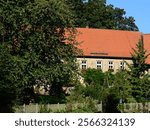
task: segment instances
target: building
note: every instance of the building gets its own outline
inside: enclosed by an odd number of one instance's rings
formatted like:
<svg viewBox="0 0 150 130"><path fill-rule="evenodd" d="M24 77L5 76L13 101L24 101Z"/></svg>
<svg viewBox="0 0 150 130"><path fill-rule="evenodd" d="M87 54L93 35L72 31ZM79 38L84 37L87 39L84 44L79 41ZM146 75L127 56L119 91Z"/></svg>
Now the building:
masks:
<svg viewBox="0 0 150 130"><path fill-rule="evenodd" d="M77 59L81 69L85 69L90 68L100 69L104 72L109 70L113 70L115 72L121 69L127 69L127 66L124 61L129 62L127 63L132 64L132 58L131 54L134 50L131 48L135 48L137 43L138 43L141 38L142 34L141 32L129 31L115 30L101 29L81 28L77 28L78 33L77 36L77 40L80 44L79 43L78 48L83 50L83 55L78 56ZM144 37L144 46L147 51L147 53L149 52L150 54L150 34L145 34ZM150 66L150 57L148 57L146 61Z"/></svg>

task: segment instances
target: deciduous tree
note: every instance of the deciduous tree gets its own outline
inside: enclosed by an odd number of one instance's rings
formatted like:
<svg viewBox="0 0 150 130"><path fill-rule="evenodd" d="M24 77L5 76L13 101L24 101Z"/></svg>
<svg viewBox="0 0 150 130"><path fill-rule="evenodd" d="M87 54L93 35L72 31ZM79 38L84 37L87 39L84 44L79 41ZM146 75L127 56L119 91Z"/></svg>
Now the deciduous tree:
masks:
<svg viewBox="0 0 150 130"><path fill-rule="evenodd" d="M75 30L73 27L73 23L72 14L69 9L64 0L9 0L5 1L1 0L0 3L0 45L7 49L7 53L11 58L11 65L7 62L2 62L1 71L6 69L11 71L9 76L5 79L1 78L1 83L4 82L10 87L14 87L17 96L19 100L23 101L22 97L22 93L25 89L30 87L35 84L37 79L50 85L51 85L50 94L60 96L62 86L67 84L73 79L76 74L77 67L75 61L76 63L76 55L78 52L75 46ZM11 85L7 82L7 78L11 78Z"/></svg>
<svg viewBox="0 0 150 130"><path fill-rule="evenodd" d="M113 5L108 5L106 2L106 0L87 0L89 1L84 3L82 0L67 0L70 7L74 12L74 16L75 24L76 27L81 27L98 28L110 29L125 30L138 31L138 27L136 26L134 18L130 16L131 17L127 17L126 14L125 10L118 7L114 7Z"/></svg>

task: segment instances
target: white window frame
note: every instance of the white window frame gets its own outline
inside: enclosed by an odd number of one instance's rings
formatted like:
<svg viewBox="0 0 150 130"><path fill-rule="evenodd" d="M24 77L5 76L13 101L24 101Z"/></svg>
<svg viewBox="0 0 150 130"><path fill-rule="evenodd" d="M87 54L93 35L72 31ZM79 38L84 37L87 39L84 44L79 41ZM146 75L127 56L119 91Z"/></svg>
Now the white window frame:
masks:
<svg viewBox="0 0 150 130"><path fill-rule="evenodd" d="M120 61L120 69L123 70L125 69L125 61Z"/></svg>
<svg viewBox="0 0 150 130"><path fill-rule="evenodd" d="M81 69L84 69L82 70L87 69L87 60L82 60L81 63ZM84 66L84 67L83 68L83 66Z"/></svg>
<svg viewBox="0 0 150 130"><path fill-rule="evenodd" d="M114 69L114 61L108 61L108 69L110 70Z"/></svg>
<svg viewBox="0 0 150 130"><path fill-rule="evenodd" d="M102 61L101 60L97 60L96 63L96 69L101 69L102 71ZM99 62L99 63L98 64L98 62Z"/></svg>

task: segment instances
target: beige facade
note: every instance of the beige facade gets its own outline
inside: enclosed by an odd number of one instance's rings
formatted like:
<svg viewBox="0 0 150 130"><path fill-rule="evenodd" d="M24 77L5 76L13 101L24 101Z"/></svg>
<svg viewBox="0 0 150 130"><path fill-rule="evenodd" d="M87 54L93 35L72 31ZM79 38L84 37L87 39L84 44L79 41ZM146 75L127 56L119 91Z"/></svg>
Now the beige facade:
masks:
<svg viewBox="0 0 150 130"><path fill-rule="evenodd" d="M123 59L115 58L117 59L113 58L115 59L111 58L95 58L92 57L88 58L77 58L77 61L79 65L80 69L84 69L91 68L100 69L104 72L105 72L111 69L115 71L113 72L116 72L121 69L128 69L128 67L125 62L125 60L128 64L132 64L132 60L128 59Z"/></svg>

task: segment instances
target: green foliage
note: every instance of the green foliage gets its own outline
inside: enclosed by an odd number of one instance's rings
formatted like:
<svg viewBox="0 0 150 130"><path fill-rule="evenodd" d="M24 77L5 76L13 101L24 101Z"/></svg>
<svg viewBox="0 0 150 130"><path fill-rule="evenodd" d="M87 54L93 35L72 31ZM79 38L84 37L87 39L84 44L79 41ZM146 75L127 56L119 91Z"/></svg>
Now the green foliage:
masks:
<svg viewBox="0 0 150 130"><path fill-rule="evenodd" d="M149 101L150 93L150 82L149 75L144 75L142 78L136 79L136 83L134 82L136 84L133 85L132 94L134 98L135 98L137 102L148 102Z"/></svg>
<svg viewBox="0 0 150 130"><path fill-rule="evenodd" d="M90 85L103 85L104 79L104 74L101 70L93 69L89 69L91 68L88 69L84 72L83 73L84 81Z"/></svg>
<svg viewBox="0 0 150 130"><path fill-rule="evenodd" d="M130 76L129 80L133 86L132 90L132 94L134 98L135 98L137 102L143 102L147 101L150 91L149 93L150 88L149 84L150 82L149 75L145 73L148 69L148 67L146 63L146 59L149 55L150 54L146 54L146 50L145 50L143 42L144 42L143 40L143 36L142 36L140 41L136 44L136 48L133 48L133 51L131 55L132 55L133 61L133 65L129 65L127 64L130 70L129 71Z"/></svg>
<svg viewBox="0 0 150 130"><path fill-rule="evenodd" d="M136 48L134 49L133 47L133 52L131 53L133 60L133 65L128 65L131 71L131 75L136 78L136 77L139 78L145 74L145 71L149 70L148 69L148 67L146 63L146 59L149 55L150 54L146 55L146 50L145 50L143 41L143 37L141 37L141 40L136 44Z"/></svg>
<svg viewBox="0 0 150 130"><path fill-rule="evenodd" d="M75 26L78 27L83 27L98 28L111 29L124 30L128 30L137 31L138 29L138 27L136 26L134 18L130 16L131 17L126 17L125 15L126 13L124 9L122 9L115 7L112 5L108 5L106 4L106 0L89 0L89 2L87 3L83 3L82 0L66 0L70 6L74 13Z"/></svg>
<svg viewBox="0 0 150 130"><path fill-rule="evenodd" d="M80 93L78 92L80 91L74 91L68 98L66 109L66 112L83 113L83 112L85 113L89 113L98 112L98 110L96 106L97 105L97 101L95 100L91 97L87 97ZM83 87L82 85L81 87Z"/></svg>
<svg viewBox="0 0 150 130"><path fill-rule="evenodd" d="M113 75L112 71L108 71L104 73L104 87L109 88L113 86L114 78L114 73Z"/></svg>
<svg viewBox="0 0 150 130"><path fill-rule="evenodd" d="M87 84L85 88L83 89L82 90L82 94L86 96L87 97L92 97L94 99L99 101L100 102L101 102L103 93L103 88L104 90L103 86L105 77L105 74L100 70L92 69L88 69L84 72L83 73L83 77L86 84Z"/></svg>
<svg viewBox="0 0 150 130"><path fill-rule="evenodd" d="M144 75L140 78L133 77L129 72L125 70L121 71L116 72L118 73L113 73L109 71L104 73L98 70L94 69L88 69L82 73L85 80L86 87L79 87L76 89L76 96L72 96L75 98L70 101L72 101L77 99L80 101L82 101L82 99L80 96L79 99L77 94L82 95L85 101L85 99L90 97L91 98L97 101L97 103L101 103L102 100L103 112L120 112L123 110L122 103L129 103L144 102L148 101L148 99L150 95L150 85L149 75ZM133 80L133 79L135 79L134 83Z"/></svg>
<svg viewBox="0 0 150 130"><path fill-rule="evenodd" d="M143 76L143 78L141 80L140 84L143 88L142 87L143 95L142 95L144 98L145 103L146 102L150 101L150 97L149 99L150 95L150 79L149 75L147 75Z"/></svg>
<svg viewBox="0 0 150 130"><path fill-rule="evenodd" d="M100 103L102 99L103 93L103 86L100 86L96 85L96 86L91 85L87 85L89 86L85 86L87 87L82 90L82 94L87 97L90 97L96 100L98 100L98 103Z"/></svg>
<svg viewBox="0 0 150 130"><path fill-rule="evenodd" d="M47 108L47 104L42 104L40 105L40 109L39 113L48 113L52 112L52 110Z"/></svg>
<svg viewBox="0 0 150 130"><path fill-rule="evenodd" d="M13 89L5 87L1 87L0 85L0 100L1 98L0 107L0 113L7 113L14 112L13 105L14 107L15 94Z"/></svg>
<svg viewBox="0 0 150 130"><path fill-rule="evenodd" d="M42 82L47 81L47 85L48 84L52 86L51 92L55 96L59 96L62 91L61 87L71 82L72 79L75 79L77 70L76 60L76 56L78 52L77 48L73 45L77 42L74 40L75 36L75 30L73 26L72 14L70 13L69 9L64 0L28 0L26 1L10 0L0 2L0 46L3 46L2 55L7 55L5 62L2 56L1 58L0 69L3 75L6 72L5 77L1 78L1 84L5 83L5 88L13 88L17 98L16 103L24 103L24 99L22 99L23 94L26 88L30 88L35 84L37 79ZM6 54L3 53L6 52Z"/></svg>
<svg viewBox="0 0 150 130"><path fill-rule="evenodd" d="M95 69L87 69L83 74L84 79L86 84L87 84L86 87L81 89L80 92L82 94L86 97L90 97L98 101L99 104L101 101L105 101L106 99L106 97L109 93L109 91L112 92L112 90L110 91L111 87L112 89L113 87L115 91L116 87L115 89L114 87L114 83L117 79L117 78L121 78L119 76L116 78L116 75L115 75L110 71L103 73L102 71ZM116 93L115 94L116 96Z"/></svg>
<svg viewBox="0 0 150 130"><path fill-rule="evenodd" d="M49 95L36 95L35 98L34 102L36 103L45 104L54 104L61 103L59 104L64 103L66 103L66 98L64 94L61 94L60 97L57 97Z"/></svg>
<svg viewBox="0 0 150 130"><path fill-rule="evenodd" d="M121 103L128 103L134 101L135 101L133 97L132 96L132 86L128 79L129 77L129 73L128 75L127 71L121 71L114 74L112 85L112 86L108 87L110 88L105 89L104 93L102 94L104 95L103 98L103 111L106 112L120 112L118 108L118 104Z"/></svg>
<svg viewBox="0 0 150 130"><path fill-rule="evenodd" d="M11 86L12 82L11 80L12 60L11 56L7 53L8 51L4 46L0 44L0 100L1 98L0 105L0 112L13 112L12 106L14 105L14 101L16 97L15 94L15 88Z"/></svg>
<svg viewBox="0 0 150 130"><path fill-rule="evenodd" d="M108 90L104 90L108 92L105 92L105 96L103 98L102 105L104 114L105 113L116 113L120 112L117 107L119 103L120 99L119 99L118 95L116 95L112 89L106 89Z"/></svg>
<svg viewBox="0 0 150 130"><path fill-rule="evenodd" d="M122 72L118 72L115 74L115 78L113 84L112 91L114 91L114 92L119 99L122 99L122 102L129 102L130 100L131 97L132 99L132 86L128 79L129 77L128 73L126 72L128 71L120 71Z"/></svg>

